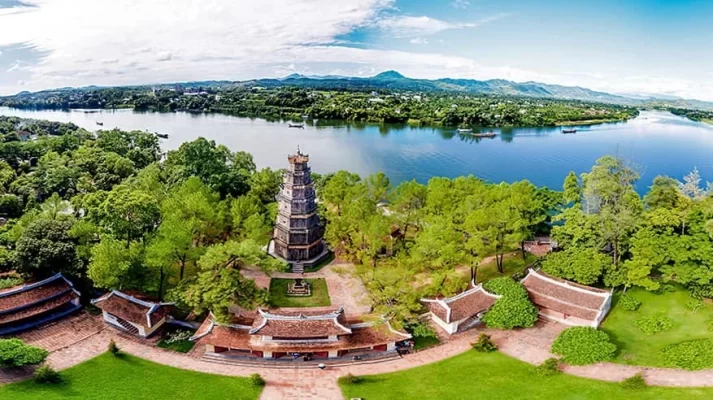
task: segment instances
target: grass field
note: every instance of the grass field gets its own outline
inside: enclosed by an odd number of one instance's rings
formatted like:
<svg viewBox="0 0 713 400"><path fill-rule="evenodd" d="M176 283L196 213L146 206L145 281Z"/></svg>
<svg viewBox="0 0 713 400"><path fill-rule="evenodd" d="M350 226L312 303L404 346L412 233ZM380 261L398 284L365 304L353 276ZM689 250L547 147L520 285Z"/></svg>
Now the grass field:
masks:
<svg viewBox="0 0 713 400"><path fill-rule="evenodd" d="M535 262L538 258L528 252L524 261L519 250L505 255L503 262L503 269L504 273L500 274L497 269L497 265L495 260L485 263L479 265L476 278L478 283L484 282L502 276L511 276L516 273L524 271L525 267Z"/></svg>
<svg viewBox="0 0 713 400"><path fill-rule="evenodd" d="M310 296L302 297L297 296L293 297L287 295L287 285L295 280L287 279L273 278L270 282L270 304L275 307L310 307L329 306L331 303L326 282L323 278L310 279L306 279L311 285L312 292Z"/></svg>
<svg viewBox="0 0 713 400"><path fill-rule="evenodd" d="M239 400L253 400L258 398L262 389L253 387L246 378L219 376L183 370L157 364L127 355L119 357L107 353L62 372L63 382L56 385L47 384L43 385L37 384L30 380L0 387L0 399L25 400L85 399L100 400L152 400L163 399L182 400L203 399L220 400L224 399Z"/></svg>
<svg viewBox="0 0 713 400"><path fill-rule="evenodd" d="M561 374L550 377L540 377L533 374L531 366L497 352L491 353L481 353L470 351L458 356L436 363L400 372L373 376L365 376L360 383L352 384L339 380L345 398L361 398L365 400L396 399L447 400L493 399L536 399L548 400L561 399L574 400L597 399L615 400L620 399L657 399L713 399L713 388L671 388L651 387L639 390L624 389L619 384L592 380Z"/></svg>
<svg viewBox="0 0 713 400"><path fill-rule="evenodd" d="M629 293L643 302L637 311L627 311L616 306L620 293L615 295L613 308L602 325L602 329L608 332L619 348L619 353L614 361L627 364L651 366L665 366L660 350L669 345L685 341L698 339L713 338L713 332L708 330L709 322L713 317L713 305L706 303L696 311L690 309L685 305L692 300L687 291L683 289L657 294L640 289L630 289ZM659 315L668 316L673 322L672 329L649 336L645 335L633 322L640 317Z"/></svg>

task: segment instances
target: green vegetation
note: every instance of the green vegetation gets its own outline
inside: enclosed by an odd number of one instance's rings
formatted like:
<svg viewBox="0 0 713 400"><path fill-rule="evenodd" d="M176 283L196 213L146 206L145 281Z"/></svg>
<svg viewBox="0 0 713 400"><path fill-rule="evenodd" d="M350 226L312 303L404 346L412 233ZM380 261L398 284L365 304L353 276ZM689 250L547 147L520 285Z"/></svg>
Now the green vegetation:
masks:
<svg viewBox="0 0 713 400"><path fill-rule="evenodd" d="M637 390L647 387L646 382L643 377L640 373L625 379L620 383L622 387L626 389Z"/></svg>
<svg viewBox="0 0 713 400"><path fill-rule="evenodd" d="M489 281L484 284L484 288L490 292L501 296L487 312L483 318L483 322L490 328L507 329L511 329L519 327L533 327L538 317L538 310L532 303L525 288L518 282L509 277L501 277Z"/></svg>
<svg viewBox="0 0 713 400"><path fill-rule="evenodd" d="M0 367L13 368L40 364L46 359L49 354L47 351L41 348L25 344L24 342L19 339L0 339Z"/></svg>
<svg viewBox="0 0 713 400"><path fill-rule="evenodd" d="M691 370L699 370L713 367L713 339L701 339L688 341L671 345L663 349L662 352L664 361L667 366L681 368Z"/></svg>
<svg viewBox="0 0 713 400"><path fill-rule="evenodd" d="M536 376L545 377L553 376L561 373L559 367L560 361L556 358L548 358L539 365L533 368L533 371Z"/></svg>
<svg viewBox="0 0 713 400"><path fill-rule="evenodd" d="M526 268L534 263L538 260L538 257L527 252L525 259L523 259L519 251L504 255L502 266L503 273L500 273L497 268L497 263L495 259L491 261L479 264L477 271L476 278L478 283L482 283L501 276L512 276L524 272Z"/></svg>
<svg viewBox="0 0 713 400"><path fill-rule="evenodd" d="M691 299L689 292L680 287L676 287L673 291L650 292L639 288L632 288L626 294L639 299L643 302L638 311L632 312L620 306L622 296L620 292L615 294L613 308L602 324L601 329L609 333L613 340L620 348L614 362L636 365L663 367L668 364L664 358L662 351L666 347L690 340L713 339L713 333L708 329L709 321L713 312L713 305L707 302L703 303L702 307L694 312L685 306ZM664 316L672 321L672 329L649 336L640 330L634 323L638 318Z"/></svg>
<svg viewBox="0 0 713 400"><path fill-rule="evenodd" d="M23 279L19 277L6 277L4 278L0 278L0 289L4 289L19 285L23 283Z"/></svg>
<svg viewBox="0 0 713 400"><path fill-rule="evenodd" d="M561 332L552 345L551 352L558 355L562 356L562 361L568 364L577 365L582 365L591 364L604 361L610 361L614 356L617 350L617 346L610 341L609 335L605 332L589 327L570 327Z"/></svg>
<svg viewBox="0 0 713 400"><path fill-rule="evenodd" d="M230 377L206 374L164 366L127 355L115 357L108 353L61 372L62 382L53 385L39 384L32 380L0 386L0 398L19 400L42 399L49 400L73 398L129 400L151 400L159 398L184 399L229 399L252 400L258 398L262 388L251 385L247 378Z"/></svg>
<svg viewBox="0 0 713 400"><path fill-rule="evenodd" d="M163 348L182 353L187 353L193 349L195 342L188 340L195 333L191 331L183 329L170 329L165 333L163 338L157 343L157 347Z"/></svg>
<svg viewBox="0 0 713 400"><path fill-rule="evenodd" d="M642 304L642 301L630 293L624 293L618 297L617 305L621 308L628 311L637 311Z"/></svg>
<svg viewBox="0 0 713 400"><path fill-rule="evenodd" d="M432 329L430 325L425 323L420 322L418 323L407 327L407 329L412 335L414 343L413 349L418 350L430 347L440 343L439 339L436 332Z"/></svg>
<svg viewBox="0 0 713 400"><path fill-rule="evenodd" d="M318 307L331 305L328 289L325 279L322 278L308 279L303 280L310 284L311 288L311 296L291 296L287 294L287 288L290 283L294 283L294 279L271 278L270 282L269 299L270 304L275 307Z"/></svg>
<svg viewBox="0 0 713 400"><path fill-rule="evenodd" d="M676 115L680 116L685 117L694 121L705 122L703 123L713 124L713 111L706 111L693 109L671 108L667 110Z"/></svg>
<svg viewBox="0 0 713 400"><path fill-rule="evenodd" d="M665 316L659 315L653 316L645 316L635 320L634 323L644 334L648 335L652 335L670 330L673 326L673 323L671 319Z"/></svg>
<svg viewBox="0 0 713 400"><path fill-rule="evenodd" d="M496 351L497 349L496 345L492 341L490 336L482 332L479 336L477 341L471 345L474 350L478 352L485 353Z"/></svg>
<svg viewBox="0 0 713 400"><path fill-rule="evenodd" d="M458 356L439 362L399 372L372 376L361 376L358 384L352 384L342 377L339 382L345 398L362 398L370 400L391 399L416 399L433 400L444 399L465 400L474 398L491 399L533 399L537 400L560 399L592 399L627 400L632 398L632 392L619 384L575 377L565 374L550 376L545 379L532 373L532 367L498 352L487 353L467 352ZM636 391L636 398L644 400L679 399L706 399L713 396L713 388L689 388L647 387Z"/></svg>

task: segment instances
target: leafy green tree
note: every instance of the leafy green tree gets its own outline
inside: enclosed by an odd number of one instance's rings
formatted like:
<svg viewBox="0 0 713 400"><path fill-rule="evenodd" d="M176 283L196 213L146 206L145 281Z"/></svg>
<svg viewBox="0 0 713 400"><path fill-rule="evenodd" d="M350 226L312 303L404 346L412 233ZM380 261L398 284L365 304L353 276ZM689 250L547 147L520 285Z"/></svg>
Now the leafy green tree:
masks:
<svg viewBox="0 0 713 400"><path fill-rule="evenodd" d="M644 202L649 209L663 208L670 209L676 209L680 204L682 199L678 187L678 182L673 178L662 176L658 176L654 178L653 184L644 198Z"/></svg>
<svg viewBox="0 0 713 400"><path fill-rule="evenodd" d="M279 191L282 180L283 170L273 170L269 168L264 168L251 175L249 180L250 192L258 197L265 204L273 202Z"/></svg>
<svg viewBox="0 0 713 400"><path fill-rule="evenodd" d="M88 266L87 275L93 282L95 286L110 289L132 289L143 290L149 287L147 271L144 265L145 249L143 243L131 242L128 247L122 240L117 239L110 235L104 235L99 243L91 249L91 260Z"/></svg>
<svg viewBox="0 0 713 400"><path fill-rule="evenodd" d="M599 281L611 262L607 256L596 249L587 247L583 248L577 247L570 247L563 251L549 254L542 264L542 268L547 273L583 284L590 285Z"/></svg>
<svg viewBox="0 0 713 400"><path fill-rule="evenodd" d="M538 312L536 308L529 299L527 292L523 286L509 277L500 277L487 282L483 287L490 292L500 296L493 306L488 310L483 318L483 322L490 328L505 329L511 329L519 327L533 327L538 317Z"/></svg>
<svg viewBox="0 0 713 400"><path fill-rule="evenodd" d="M551 352L554 354L561 355L563 362L574 365L584 365L611 360L614 356L618 347L612 343L607 333L590 327L572 327L562 331L552 345Z"/></svg>
<svg viewBox="0 0 713 400"><path fill-rule="evenodd" d="M566 178L564 182L563 189L563 198L566 203L573 203L578 204L580 203L582 194L578 178L574 171L570 171Z"/></svg>
<svg viewBox="0 0 713 400"><path fill-rule="evenodd" d="M402 227L405 236L407 235L410 227L413 226L418 230L422 227L423 209L426 205L427 193L427 187L413 180L409 181L404 181L395 188L393 197L395 198L389 208L393 210L395 217Z"/></svg>
<svg viewBox="0 0 713 400"><path fill-rule="evenodd" d="M391 184L389 178L381 171L376 173L369 176L366 181L368 195L373 203L377 204L388 200L387 196L391 188Z"/></svg>
<svg viewBox="0 0 713 400"><path fill-rule="evenodd" d="M100 223L118 238L125 238L127 248L131 241L142 239L146 233L154 231L159 223L160 215L160 210L155 198L149 194L139 190L135 190L125 185L120 185L113 189L98 208Z"/></svg>
<svg viewBox="0 0 713 400"><path fill-rule="evenodd" d="M194 279L187 281L172 291L172 296L198 313L211 310L218 320L222 322L229 322L230 318L229 308L234 304L245 308L252 308L267 301L267 292L257 287L253 281L242 276L240 269L249 266L256 266L266 271L275 271L283 269L285 265L266 254L255 242L249 240L241 242L230 241L210 246L199 260L198 264L200 271Z"/></svg>
<svg viewBox="0 0 713 400"><path fill-rule="evenodd" d="M22 213L22 207L20 199L18 196L11 194L0 195L0 216L7 218L15 218L19 217Z"/></svg>
<svg viewBox="0 0 713 400"><path fill-rule="evenodd" d="M75 273L78 266L78 261L76 253L76 245L68 233L72 225L71 221L44 219L37 219L29 224L17 241L15 251L17 262L18 272L28 276L39 278L46 277L58 272L71 274Z"/></svg>

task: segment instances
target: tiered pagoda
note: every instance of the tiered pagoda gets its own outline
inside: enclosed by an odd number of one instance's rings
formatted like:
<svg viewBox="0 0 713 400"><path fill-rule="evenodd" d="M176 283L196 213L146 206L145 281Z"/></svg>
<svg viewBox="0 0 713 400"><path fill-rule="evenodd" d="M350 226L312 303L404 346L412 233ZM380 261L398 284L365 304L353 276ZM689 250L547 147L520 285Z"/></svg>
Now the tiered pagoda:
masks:
<svg viewBox="0 0 713 400"><path fill-rule="evenodd" d="M272 256L284 260L292 266L293 272L303 272L304 268L315 265L325 258L328 252L323 239L323 231L320 226L315 203L315 193L308 164L310 155L302 154L298 149L297 154L288 156L289 166L284 175L280 192L276 198L279 205L275 228L269 248L269 252Z"/></svg>

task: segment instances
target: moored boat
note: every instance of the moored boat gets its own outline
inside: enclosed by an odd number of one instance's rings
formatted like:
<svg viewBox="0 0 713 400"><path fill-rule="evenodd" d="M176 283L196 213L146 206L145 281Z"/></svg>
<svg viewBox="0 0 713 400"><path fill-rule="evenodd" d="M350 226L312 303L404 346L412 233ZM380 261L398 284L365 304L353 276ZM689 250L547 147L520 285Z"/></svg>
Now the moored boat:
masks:
<svg viewBox="0 0 713 400"><path fill-rule="evenodd" d="M497 134L491 131L487 133L473 133L472 136L478 138L491 138L497 136Z"/></svg>
<svg viewBox="0 0 713 400"><path fill-rule="evenodd" d="M564 134L573 134L577 132L577 129L563 129L562 132Z"/></svg>
<svg viewBox="0 0 713 400"><path fill-rule="evenodd" d="M164 133L156 133L155 135L159 138L164 139L168 139L169 135Z"/></svg>
<svg viewBox="0 0 713 400"><path fill-rule="evenodd" d="M291 128L305 129L304 128L304 123L288 123L288 127Z"/></svg>
<svg viewBox="0 0 713 400"><path fill-rule="evenodd" d="M101 126L105 125L102 123L104 122L97 121L96 120L96 125Z"/></svg>
<svg viewBox="0 0 713 400"><path fill-rule="evenodd" d="M456 130L460 133L472 133L472 129L468 128L460 128Z"/></svg>

